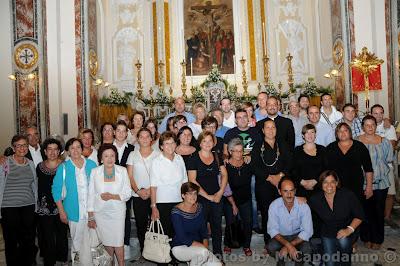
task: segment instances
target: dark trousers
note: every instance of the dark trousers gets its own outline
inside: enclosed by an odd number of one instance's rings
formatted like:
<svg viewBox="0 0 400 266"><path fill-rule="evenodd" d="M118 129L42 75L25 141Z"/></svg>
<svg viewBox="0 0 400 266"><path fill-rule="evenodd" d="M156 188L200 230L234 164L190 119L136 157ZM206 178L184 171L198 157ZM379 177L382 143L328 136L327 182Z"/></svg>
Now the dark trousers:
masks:
<svg viewBox="0 0 400 266"><path fill-rule="evenodd" d="M28 205L30 206L16 207L11 207L1 208L2 223L3 235L5 247L6 262L8 266L31 265L35 262L35 233L36 229L35 222L35 205Z"/></svg>
<svg viewBox="0 0 400 266"><path fill-rule="evenodd" d="M125 223L124 240L124 245L130 245L131 226L131 212L132 200L132 196L126 203L126 208Z"/></svg>
<svg viewBox="0 0 400 266"><path fill-rule="evenodd" d="M269 253L276 259L278 263L276 264L281 265L285 265L285 262L289 259L287 258L283 258L278 255L283 246L282 244L273 238L269 240L267 247ZM307 241L305 241L296 246L296 249L301 252L302 255L308 254L311 255L312 253L311 244ZM289 241L289 242L294 240L299 235L297 234L293 235L282 236L285 240ZM297 264L302 265L301 257L297 258L300 259L296 262L296 266Z"/></svg>
<svg viewBox="0 0 400 266"><path fill-rule="evenodd" d="M157 208L159 212L160 220L161 223L165 234L169 236L169 238L173 238L175 234L171 218L171 212L174 206L175 206L179 203L157 203ZM169 264L166 264L158 263L157 266L165 265L165 266ZM156 226L155 227L155 231L157 231Z"/></svg>
<svg viewBox="0 0 400 266"><path fill-rule="evenodd" d="M62 223L58 215L54 215L52 216L39 216L38 221L38 225L40 229L41 235L42 244L42 249L41 253L44 259L44 266L56 265L56 261L65 262L68 260L68 240L67 235L68 231L68 227L66 224Z"/></svg>
<svg viewBox="0 0 400 266"><path fill-rule="evenodd" d="M388 189L388 188L380 190L373 190L373 196L368 199L364 199L363 202L364 211L366 216L366 220L361 224L361 228L360 237L363 242L370 242L378 244L382 244L384 240L384 215L385 205Z"/></svg>
<svg viewBox="0 0 400 266"><path fill-rule="evenodd" d="M223 202L222 198L219 203L211 202L203 197L199 197L199 202L203 205L204 209L205 220L210 223L211 230L212 244L214 254L222 255L222 247L221 249L222 241L222 222L223 206Z"/></svg>
<svg viewBox="0 0 400 266"><path fill-rule="evenodd" d="M347 265L351 265L351 259L352 247L354 236L350 235L349 237L341 238L342 239L322 237L321 239L323 245L324 253L322 257L326 266L342 265L343 266Z"/></svg>
<svg viewBox="0 0 400 266"><path fill-rule="evenodd" d="M268 214L268 210L270 205L275 199L279 197L279 195L276 187L270 184L268 184L261 190L256 191L256 195L257 199L258 207L261 214L262 220L262 230L264 234L264 239L265 245L267 245L269 240L271 239L271 238L267 232Z"/></svg>
<svg viewBox="0 0 400 266"><path fill-rule="evenodd" d="M252 233L252 227L253 223L252 220L253 216L252 201L250 200L246 202L237 206L239 210L239 215L242 222L243 229L244 235L244 239L243 248L250 248L251 239Z"/></svg>
<svg viewBox="0 0 400 266"><path fill-rule="evenodd" d="M138 197L133 197L133 208L135 216L137 230L137 234L140 246L141 253L143 251L144 245L145 233L146 233L150 218L151 214L151 210L150 206L151 202L150 199L144 200L142 198Z"/></svg>

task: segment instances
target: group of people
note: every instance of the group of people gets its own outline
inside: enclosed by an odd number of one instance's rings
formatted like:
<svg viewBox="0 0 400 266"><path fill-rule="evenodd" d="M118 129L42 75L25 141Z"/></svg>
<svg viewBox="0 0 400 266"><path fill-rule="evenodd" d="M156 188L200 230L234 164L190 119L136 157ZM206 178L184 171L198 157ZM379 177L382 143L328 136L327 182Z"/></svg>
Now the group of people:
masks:
<svg viewBox="0 0 400 266"><path fill-rule="evenodd" d="M384 240L384 218L389 217L395 192L393 168L393 148L397 141L395 128L385 121L383 107L375 104L371 109L371 114L361 118L356 115L356 106L346 103L339 113L332 104L332 98L328 93L321 96L322 107L310 106L306 95L289 103L289 115L282 114L280 99L262 92L257 97L257 109L250 103L241 103L234 111L228 98L222 99L220 108L208 112L202 103L194 103L192 113L186 111L184 98L176 98L174 105L175 111L164 118L159 127L155 118L146 118L144 112L136 111L130 120L125 114L119 114L116 123L103 123L98 146L92 129L82 129L77 137L69 139L64 146L60 140L49 137L41 145L36 127L29 127L24 135L16 135L11 139L12 151L0 160L0 208L7 265L34 265L37 250L35 236L45 265L54 265L58 262L68 263L68 228L72 240L71 255L73 262L84 262L90 258L90 238L95 234L104 245L108 253L117 259L119 265L124 265L124 254L130 244L132 208L135 217L140 250L143 251L145 236L150 221L159 219L166 234L170 237L173 257L179 261L190 261L192 265L221 265L223 253L231 253L231 248L222 244L222 216L229 227L237 215L242 222L244 237L242 245L245 256L252 256L251 244L252 230L264 234L265 252L276 257L279 263L284 263L285 257L301 263L311 251L310 238L320 238L326 265L334 265L333 254L350 255L359 236L368 248L379 249ZM208 249L208 238L212 237L212 253ZM340 256L344 265L351 262ZM261 224L257 219L261 213Z"/></svg>

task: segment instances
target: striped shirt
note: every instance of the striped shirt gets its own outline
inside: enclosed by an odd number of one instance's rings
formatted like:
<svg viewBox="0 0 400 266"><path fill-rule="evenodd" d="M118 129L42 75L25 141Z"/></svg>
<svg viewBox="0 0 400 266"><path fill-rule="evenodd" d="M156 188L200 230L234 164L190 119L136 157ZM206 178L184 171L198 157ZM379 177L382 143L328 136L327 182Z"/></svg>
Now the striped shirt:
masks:
<svg viewBox="0 0 400 266"><path fill-rule="evenodd" d="M13 159L9 159L9 174L7 175L2 204L1 208L8 207L19 207L31 205L35 205L35 200L34 193L32 189L32 185L34 181L34 175L28 162L24 164L17 164Z"/></svg>

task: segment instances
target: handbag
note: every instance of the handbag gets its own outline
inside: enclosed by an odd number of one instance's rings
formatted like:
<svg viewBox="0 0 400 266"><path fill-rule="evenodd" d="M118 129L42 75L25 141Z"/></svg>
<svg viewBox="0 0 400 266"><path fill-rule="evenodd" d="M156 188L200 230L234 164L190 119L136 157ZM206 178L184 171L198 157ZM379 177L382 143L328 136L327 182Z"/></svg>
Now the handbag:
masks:
<svg viewBox="0 0 400 266"><path fill-rule="evenodd" d="M109 255L101 241L98 235L97 228L96 230L95 228L97 241L90 237L91 245L91 250L90 248L92 261L94 266L111 266L112 261L112 257Z"/></svg>
<svg viewBox="0 0 400 266"><path fill-rule="evenodd" d="M226 226L225 229L225 233L224 242L225 246L229 247L230 248L239 248L243 245L244 239L242 224L238 217L239 216L235 216L234 220L231 224Z"/></svg>
<svg viewBox="0 0 400 266"><path fill-rule="evenodd" d="M67 194L67 191L65 183L66 174L65 163L63 163L63 181L62 185L61 200L64 200Z"/></svg>
<svg viewBox="0 0 400 266"><path fill-rule="evenodd" d="M143 253L142 254L145 259L155 262L160 263L168 263L172 260L170 254L171 247L168 242L172 240L168 238L168 235L165 235L160 221L156 219L158 229L156 234L154 230L154 225L155 221L151 221L151 223L148 231L146 232L145 237Z"/></svg>

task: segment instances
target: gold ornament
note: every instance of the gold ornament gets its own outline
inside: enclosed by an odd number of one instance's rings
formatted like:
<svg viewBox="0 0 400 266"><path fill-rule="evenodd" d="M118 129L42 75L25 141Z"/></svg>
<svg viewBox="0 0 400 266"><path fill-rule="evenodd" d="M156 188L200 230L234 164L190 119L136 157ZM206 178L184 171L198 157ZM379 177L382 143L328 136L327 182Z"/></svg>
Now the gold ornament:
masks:
<svg viewBox="0 0 400 266"><path fill-rule="evenodd" d="M344 51L343 44L342 40L338 39L339 40L336 40L333 47L332 54L333 62L337 65L342 65L344 60Z"/></svg>
<svg viewBox="0 0 400 266"><path fill-rule="evenodd" d="M90 49L89 52L89 70L90 76L94 79L96 78L98 71L98 60L96 52L92 49Z"/></svg>
<svg viewBox="0 0 400 266"><path fill-rule="evenodd" d="M24 70L26 70L31 69L35 67L38 61L38 56L39 58L38 51L36 47L36 46L30 43L22 43L15 48L14 57L14 59L16 66Z"/></svg>

